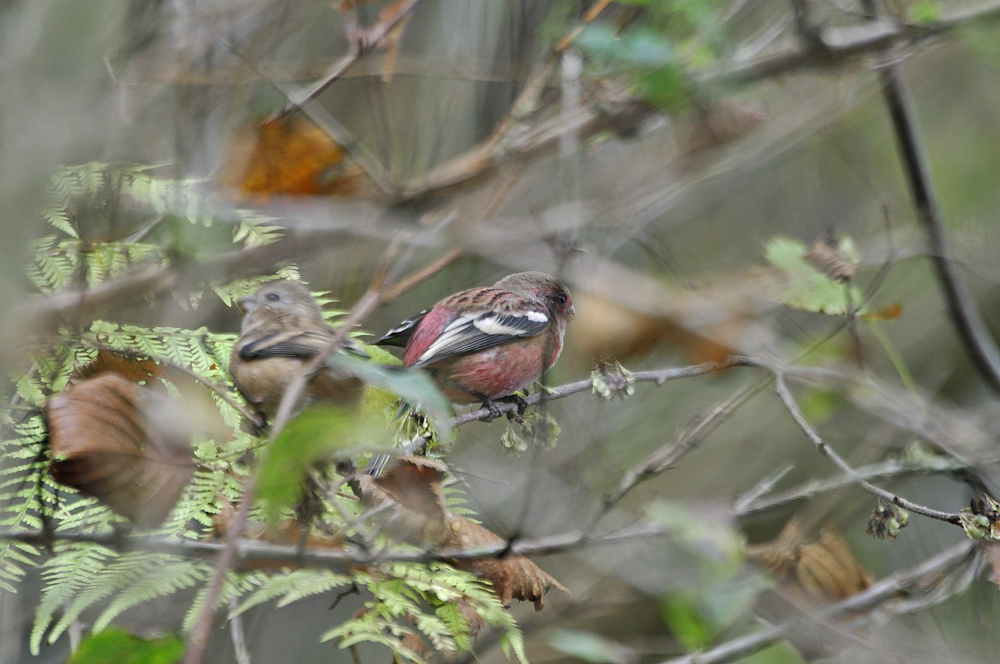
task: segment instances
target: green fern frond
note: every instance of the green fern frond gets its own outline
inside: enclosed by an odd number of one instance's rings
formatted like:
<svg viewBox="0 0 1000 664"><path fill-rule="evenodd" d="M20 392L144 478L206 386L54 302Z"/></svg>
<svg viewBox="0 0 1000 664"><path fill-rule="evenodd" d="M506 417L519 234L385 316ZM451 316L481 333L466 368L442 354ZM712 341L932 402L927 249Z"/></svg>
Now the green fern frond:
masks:
<svg viewBox="0 0 1000 664"><path fill-rule="evenodd" d="M328 570L311 570L303 569L277 573L263 579L260 587L242 602L234 613L239 614L258 605L274 600L279 600L277 606L282 607L304 598L349 585L352 581L351 577Z"/></svg>
<svg viewBox="0 0 1000 664"><path fill-rule="evenodd" d="M94 622L93 631L100 631L107 627L113 619L128 608L160 597L169 595L204 582L211 576L213 567L210 563L189 561L165 556L160 556L149 560L138 577L129 580L127 585L122 586L122 591Z"/></svg>
<svg viewBox="0 0 1000 664"><path fill-rule="evenodd" d="M29 641L31 654L38 655L42 639L62 607L84 588L88 587L101 572L107 559L116 556L115 552L105 547L91 543L69 543L63 542L54 544L56 555L44 564L41 571L45 586L42 596L36 608L36 615Z"/></svg>

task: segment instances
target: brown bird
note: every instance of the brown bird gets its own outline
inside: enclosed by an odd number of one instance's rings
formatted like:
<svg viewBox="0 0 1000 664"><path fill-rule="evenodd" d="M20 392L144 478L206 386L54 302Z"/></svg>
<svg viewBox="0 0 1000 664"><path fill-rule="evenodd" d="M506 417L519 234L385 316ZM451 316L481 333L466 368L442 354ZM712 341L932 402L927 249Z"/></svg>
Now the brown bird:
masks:
<svg viewBox="0 0 1000 664"><path fill-rule="evenodd" d="M256 406L269 422L273 420L285 392L295 375L329 343L334 332L324 321L320 307L302 283L279 280L265 283L252 295L243 298L238 302L245 312L239 337L231 353L229 369L236 385L245 398ZM352 375L325 366L311 380L296 406L296 413L314 400L324 400L346 406L355 406L362 396L365 385ZM339 351L366 355L353 341L345 339Z"/></svg>

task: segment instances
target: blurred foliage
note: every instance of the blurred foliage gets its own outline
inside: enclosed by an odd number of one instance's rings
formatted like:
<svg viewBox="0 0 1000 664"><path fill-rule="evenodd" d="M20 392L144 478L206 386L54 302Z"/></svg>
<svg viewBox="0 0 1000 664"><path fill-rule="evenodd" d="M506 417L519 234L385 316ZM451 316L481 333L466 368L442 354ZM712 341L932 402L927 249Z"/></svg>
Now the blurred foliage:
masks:
<svg viewBox="0 0 1000 664"><path fill-rule="evenodd" d="M719 30L718 11L724 4L719 0L687 0L679 1L647 0L630 0L621 4L643 8L643 13L625 28L610 23L598 21L588 25L575 42L587 55L594 76L601 77L616 72L624 74L634 87L636 94L656 106L668 110L680 110L690 105L696 95L688 76L689 70L711 64L718 56L723 40Z"/></svg>
<svg viewBox="0 0 1000 664"><path fill-rule="evenodd" d="M166 636L149 640L136 637L121 629L109 629L84 639L67 664L174 664L180 661L184 653L184 643L178 636Z"/></svg>
<svg viewBox="0 0 1000 664"><path fill-rule="evenodd" d="M56 330L13 376L12 407L1 412L0 526L17 530L52 529L53 546L0 542L0 589L7 595L42 581L28 642L36 653L83 623L106 631L84 641L126 649L143 643L109 626L163 596L184 603L186 630L204 607L209 563L58 539L59 534L112 535L131 526L100 503L57 484L47 471L46 422L38 410L106 348L181 367L234 395L226 365L234 339L232 306L266 279L306 277L349 297L363 287L386 240L404 236L424 253L444 241L469 249L457 266L385 313L410 315L416 304L514 269L557 267L578 287L610 300L638 320L654 321L627 360L642 368L677 362L673 336L710 334L715 351L786 358L865 376L861 389L807 385L795 395L806 418L860 470L875 472L904 446L919 458L920 482L874 476L874 482L931 504L959 509L977 483L995 484L995 402L952 330L918 236L870 53L844 61L809 55L795 17L841 38L896 28L909 37L888 55L909 80L955 255L992 330L997 325L996 202L997 29L993 15L948 29L938 22L979 6L922 0L883 3L890 20L874 25L850 3L725 3L720 0L619 0L581 21L599 3L522 0L421 3L406 31L371 43L356 40L349 22L370 29L395 2L365 2L347 11L329 3L33 3L15 0L0 9L0 56L13 84L0 102L4 130L4 201L12 239L3 246L5 268L22 264L39 294L65 296L128 273L270 244L286 224L342 230L317 265L270 265L251 278L206 283L156 300L173 310L159 320L141 302L114 318ZM732 498L756 485L761 495L816 481L851 487L850 476L818 479L828 470L776 402L754 398L717 431L686 439L684 467L646 484L608 515L630 523L655 494L645 517L671 534L647 549L626 541L554 563L572 567L576 602L542 638L568 658L627 664L703 649L747 631L763 576L746 575L740 538L726 511ZM624 471L676 438L741 385L749 369L733 369L683 387L634 385L621 365L593 373L595 394L556 401L518 421L466 427L454 452L463 470L444 487L449 507L467 496L486 522L503 523L512 538L581 527ZM522 662L527 654L514 620L480 578L447 565L384 564L361 570L253 569L227 575L219 609L298 606L324 625L311 633L344 645L381 643L400 661L486 649L494 635L476 636L485 620ZM198 542L224 533L255 459L265 459L265 498L286 515L306 474L337 487L343 476L309 462L347 453L366 421L393 423L362 448L428 439L430 449L450 442L451 409L418 375L354 362L369 388L362 414L306 413L269 450L226 399L209 395L225 431L205 426L193 443L198 470L168 520L151 533ZM955 602L939 604L965 587L900 600L937 608L894 622L895 600L853 647L909 661L993 660L997 645L986 625L1000 614L995 587L979 585ZM900 543L864 541L856 553L882 575L916 564L962 533L954 527L908 516L850 489L801 502L811 524L836 518L848 540L865 530ZM284 107L292 90L342 62L358 42L366 55L305 110L246 126L245 116ZM560 92L572 92L574 80L560 79L553 47L564 42L584 57L578 106L595 119L560 134ZM375 188L360 154L394 175L421 177L442 163L446 176L418 195ZM324 529L346 539L363 537L352 525L364 510L347 496L323 494ZM732 66L768 79L742 88L743 122L713 121L732 86L712 77ZM968 537L997 539L999 507L986 495L960 513ZM811 661L816 655L793 640L742 658L756 664ZM365 607L348 620L315 608L360 587ZM754 539L774 535L792 507L737 524ZM298 545L302 532L266 532L260 506L251 517L265 540ZM47 180L51 195L36 226L23 214ZM806 62L771 78L768 66L801 47ZM322 298L331 325L343 319L343 305ZM335 203L285 199L289 193L340 197ZM665 633L648 651L626 637ZM555 379L568 377L574 350L568 344ZM371 347L374 364L398 364L393 356ZM866 281L888 254L885 282ZM613 115L631 104L642 109L637 120ZM424 410L398 418L401 399ZM615 355L597 346L582 363ZM494 184L513 183L497 207ZM3 638L16 633L16 616L5 618ZM832 227L840 236L807 244ZM529 103L510 102L533 87ZM128 160L64 165L92 158ZM880 206L896 217L883 227ZM25 607L3 603L5 617Z"/></svg>
<svg viewBox="0 0 1000 664"><path fill-rule="evenodd" d="M866 313L860 289L841 282L824 273L807 259L808 251L804 244L795 240L779 237L769 241L765 248L765 258L782 271L786 278L786 286L781 301L788 306L802 310L830 315L843 316L849 312ZM848 262L856 263L859 259L850 238L842 239L838 247Z"/></svg>
<svg viewBox="0 0 1000 664"><path fill-rule="evenodd" d="M189 253L190 246L209 252L196 231L186 243L144 243L110 240L111 225L95 237L89 217L100 214L112 192L141 219L140 209L157 225L171 216L216 238L215 227L232 226L231 243L247 248L275 241L280 235L271 217L246 210L224 209L212 197L198 192L198 182L176 182L149 174L149 168L95 163L59 169L53 179L54 204L43 216L70 240L51 235L38 240L29 273L41 292L52 293L84 279L91 287L131 269L167 264ZM495 595L475 575L442 565L397 564L343 575L275 570L228 574L219 607L246 595L243 608L274 599L282 605L348 584L367 586L373 596L367 612L328 631L324 639L337 639L343 648L365 640L387 645L397 657L423 663L425 655L412 649L412 640L427 640L436 650L469 651L469 616L495 626L519 658L524 659L520 632ZM38 567L44 584L31 633L31 651L37 654L43 642L53 643L86 612L98 610L91 629L97 635L129 608L191 588L201 587L183 622L188 631L203 610L205 586L214 569L210 563L157 553L121 552L95 543L59 542L48 555L37 547L7 540L0 549L0 584L11 593L30 568ZM423 408L448 441L451 410L426 376L393 368L351 364L374 388L375 402L355 414L316 407L295 418L265 452L260 471L260 494L267 509L254 508L254 519L271 519L296 501L309 466L335 452L370 441L386 444L379 432L395 417L400 397ZM226 366L236 335L170 327L147 327L97 320L84 331L63 329L59 338L35 353L33 369L17 378L17 397L34 408L42 408L48 396L61 392L102 349L126 352L168 367L180 367L238 397ZM48 471L45 421L40 413L19 418L6 411L3 424L16 435L0 440L0 449L8 460L0 493L4 514L0 524L17 530L51 528L57 533L110 534L128 525L104 504L54 482ZM149 533L201 541L226 525L227 510L241 498L243 479L251 470L243 459L261 446L261 438L245 430L240 412L214 392L209 392L227 431L221 439L206 428L193 443L198 470L166 521ZM128 661L145 662L175 652L169 644L149 644L116 630L87 641L73 661L99 662L102 653L117 647ZM297 277L295 266L286 266L275 274L207 285L229 306L267 279ZM357 519L362 509L357 501L334 495L339 507L325 509L326 529L352 531L346 519ZM196 308L203 293L174 293ZM447 606L460 600L470 614L449 612ZM331 302L318 293L320 304Z"/></svg>

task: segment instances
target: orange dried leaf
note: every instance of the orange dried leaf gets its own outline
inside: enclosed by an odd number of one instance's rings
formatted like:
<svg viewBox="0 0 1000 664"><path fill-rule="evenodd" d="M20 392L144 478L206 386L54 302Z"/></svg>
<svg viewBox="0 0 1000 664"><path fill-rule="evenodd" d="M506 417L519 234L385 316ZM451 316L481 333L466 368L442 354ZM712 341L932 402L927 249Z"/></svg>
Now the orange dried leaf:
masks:
<svg viewBox="0 0 1000 664"><path fill-rule="evenodd" d="M104 349L100 349L94 360L88 364L78 368L75 373L75 377L88 378L108 372L114 372L133 382L139 382L163 376L162 368L153 361L148 359L142 359Z"/></svg>
<svg viewBox="0 0 1000 664"><path fill-rule="evenodd" d="M364 171L349 159L346 150L317 125L299 114L268 119L238 133L231 142L228 159L222 168L219 178L219 186L235 191L238 201L266 202L273 196L358 195L364 185Z"/></svg>
<svg viewBox="0 0 1000 664"><path fill-rule="evenodd" d="M138 525L155 526L163 521L192 477L195 467L185 431L152 425L166 421L159 409L169 409L171 400L131 381L118 373L108 372L79 382L49 401L46 412L51 450L51 472L58 481L96 498Z"/></svg>
<svg viewBox="0 0 1000 664"><path fill-rule="evenodd" d="M878 310L866 313L861 315L862 319L875 321L886 320L896 320L902 316L903 306L899 303L895 303Z"/></svg>
<svg viewBox="0 0 1000 664"><path fill-rule="evenodd" d="M584 356L588 365L612 358L623 362L644 355L662 343L669 343L681 348L692 362L720 362L737 352L733 347L709 337L716 336L722 338L730 334L720 327L703 335L685 328L664 316L658 316L634 309L606 297L586 292L582 292L575 297L578 314L570 333L570 348ZM743 322L738 320L732 324L742 328Z"/></svg>

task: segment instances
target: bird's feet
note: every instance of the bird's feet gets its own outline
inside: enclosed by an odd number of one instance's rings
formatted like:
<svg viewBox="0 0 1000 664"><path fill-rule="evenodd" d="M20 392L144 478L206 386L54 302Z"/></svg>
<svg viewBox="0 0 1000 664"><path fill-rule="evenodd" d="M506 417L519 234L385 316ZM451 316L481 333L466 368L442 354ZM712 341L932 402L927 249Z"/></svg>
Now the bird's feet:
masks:
<svg viewBox="0 0 1000 664"><path fill-rule="evenodd" d="M516 410L507 412L508 419L513 420L520 420L524 415L528 406L528 404L524 397L516 394L501 398L499 401L507 403L514 403L516 406Z"/></svg>
<svg viewBox="0 0 1000 664"><path fill-rule="evenodd" d="M498 418L503 414L497 402L488 398L483 398L483 407L489 410L489 415L484 420L487 424Z"/></svg>

